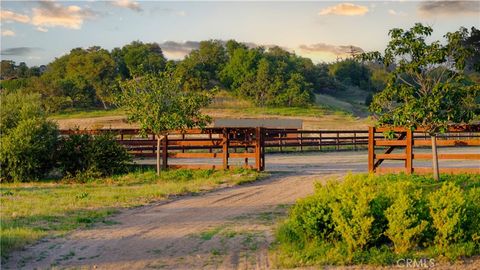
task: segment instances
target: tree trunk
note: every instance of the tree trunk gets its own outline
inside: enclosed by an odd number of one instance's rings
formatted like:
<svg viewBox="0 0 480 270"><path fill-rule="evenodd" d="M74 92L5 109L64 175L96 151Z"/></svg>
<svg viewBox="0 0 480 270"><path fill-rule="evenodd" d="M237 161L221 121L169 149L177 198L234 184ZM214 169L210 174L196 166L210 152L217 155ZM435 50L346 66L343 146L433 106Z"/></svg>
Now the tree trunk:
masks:
<svg viewBox="0 0 480 270"><path fill-rule="evenodd" d="M157 142L156 157L157 161L156 159L157 174L159 177L161 169L160 158L161 139L161 136L157 135Z"/></svg>
<svg viewBox="0 0 480 270"><path fill-rule="evenodd" d="M439 171L438 160L437 147L436 140L436 136L435 134L431 134L432 152L432 162L433 172L433 176L436 181L439 181Z"/></svg>

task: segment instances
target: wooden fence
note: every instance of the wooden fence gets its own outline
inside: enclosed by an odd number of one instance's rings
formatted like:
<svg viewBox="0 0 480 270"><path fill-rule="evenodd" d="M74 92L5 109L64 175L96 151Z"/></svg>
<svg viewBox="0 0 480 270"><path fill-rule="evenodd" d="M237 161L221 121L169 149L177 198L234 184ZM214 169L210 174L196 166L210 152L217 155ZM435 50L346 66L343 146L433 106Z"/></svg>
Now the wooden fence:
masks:
<svg viewBox="0 0 480 270"><path fill-rule="evenodd" d="M432 167L414 167L414 160L432 160L432 153L417 153L414 148L425 147L431 148L431 138L421 129L414 131L398 128L393 129L387 128L380 128L370 127L368 139L368 166L370 172L381 173L389 173L404 172L407 174L415 173L420 174L425 174L432 173ZM437 146L441 147L450 146L480 146L480 126L465 126L451 127L446 134L437 136ZM480 173L480 149L478 153L438 153L439 160L479 160L478 165L471 168L440 168L440 173ZM399 167L392 167L380 166L386 160L398 160L403 161L403 166ZM389 140L381 134L385 132L394 132L394 138ZM393 153L395 149L404 149L399 153ZM380 148L385 151L379 153Z"/></svg>
<svg viewBox="0 0 480 270"><path fill-rule="evenodd" d="M306 130L251 128L208 128L203 130L195 129L179 132L170 132L161 143L161 153L163 168L202 168L225 169L241 167L263 170L265 166L265 152L304 151L308 150L323 151L340 150L344 149L355 150L368 147L369 171L374 172L387 172L404 171L408 173L417 172L430 172L430 168L413 168L413 159L424 159L431 158L430 154L413 153L413 147L430 147L430 138L426 133L420 130L414 132L398 129L394 130L397 137L393 140L387 140L382 133L386 129L372 128L365 130ZM115 135L118 142L126 147L135 158L156 157L156 137L152 134L142 137L138 129L110 129L108 130L61 130L61 134L66 135L77 133L98 134L104 132L109 132ZM448 133L439 137L438 146L472 145L479 145L480 139L480 128L474 129L454 129ZM440 159L479 159L479 154L439 154ZM405 168L399 168L379 167L383 160L405 160ZM405 154L392 153L394 148L405 147ZM374 153L382 147L387 147L386 153ZM468 170L462 169L462 171L477 172L479 168L473 168ZM443 169L444 173L455 169Z"/></svg>
<svg viewBox="0 0 480 270"><path fill-rule="evenodd" d="M264 131L260 128L208 128L203 130L197 129L193 129L180 132L170 132L161 142L161 155L163 168L221 169L229 169L241 167L260 170L264 170L264 158L263 137ZM155 135L149 134L145 137L140 136L139 130L135 129L113 129L109 130L62 130L61 135L80 134L98 134L104 132L109 132L116 136L118 142L127 148L130 154L136 157L156 157L157 141ZM183 161L190 161L186 163L180 163ZM234 165L232 161L236 161Z"/></svg>

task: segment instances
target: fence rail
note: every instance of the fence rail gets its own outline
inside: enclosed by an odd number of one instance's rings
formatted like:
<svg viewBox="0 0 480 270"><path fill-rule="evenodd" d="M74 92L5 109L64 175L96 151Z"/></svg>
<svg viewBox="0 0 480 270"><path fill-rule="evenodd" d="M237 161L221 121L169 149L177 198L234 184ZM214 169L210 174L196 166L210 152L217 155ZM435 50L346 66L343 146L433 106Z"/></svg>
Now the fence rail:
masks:
<svg viewBox="0 0 480 270"><path fill-rule="evenodd" d="M415 131L398 128L393 129L369 127L368 160L369 172L382 173L393 173L404 172L407 174L415 173L420 174L432 173L432 167L414 167L414 160L431 160L433 155L430 153L415 153L415 148L431 146L431 138L424 133L421 129ZM480 126L450 127L447 133L436 137L436 142L437 146L480 146ZM480 160L480 150L479 153L440 153L437 155L439 160ZM472 168L440 168L440 173L480 173L480 161L479 165ZM404 160L404 167L389 167L381 166L385 160ZM384 137L378 138L377 133L391 132L395 133L392 139L388 139ZM405 150L400 153L391 153L395 150L401 148ZM384 153L378 153L380 148L384 149ZM417 135L422 132L424 135Z"/></svg>
<svg viewBox="0 0 480 270"><path fill-rule="evenodd" d="M386 139L382 133L387 129L371 128L367 130L304 130L282 129L248 128L208 128L169 132L161 142L161 154L163 166L173 168L202 168L225 169L241 167L263 170L265 161L265 152L304 151L317 151L351 149L349 150L369 149L369 170L377 172L393 170L404 170L410 172L418 172L424 170L420 168L397 168L391 169L379 167L383 160L406 160L406 166L414 159L428 159L432 157L428 154L414 153L412 149L400 154L391 152L396 148L403 147L407 149L430 146L429 136L421 130L409 133L401 129L392 130L398 136L394 139ZM114 135L118 142L124 146L136 158L156 157L157 141L155 135L151 134L141 137L139 129L109 129L107 130L61 130L61 135L82 134L97 134L108 132ZM480 146L480 130L469 130L456 128L444 135L438 137L437 146ZM458 159L479 159L479 154L441 154L439 158ZM375 153L375 147L385 147L389 149L384 153ZM186 163L180 165L181 161L188 159L198 164ZM174 159L174 164L170 164L169 159ZM199 164L198 160L207 160Z"/></svg>

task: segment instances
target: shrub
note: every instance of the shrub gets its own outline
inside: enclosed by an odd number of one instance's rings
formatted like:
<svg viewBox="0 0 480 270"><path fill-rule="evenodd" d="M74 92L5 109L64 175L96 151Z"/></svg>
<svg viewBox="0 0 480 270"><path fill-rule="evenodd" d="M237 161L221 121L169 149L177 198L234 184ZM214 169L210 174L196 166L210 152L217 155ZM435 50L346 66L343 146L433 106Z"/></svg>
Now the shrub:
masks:
<svg viewBox="0 0 480 270"><path fill-rule="evenodd" d="M92 139L90 135L80 134L73 134L69 136L61 138L60 141L58 150L59 160L59 168L63 174L71 175L75 175L79 172L87 170L88 166L88 151L91 140Z"/></svg>
<svg viewBox="0 0 480 270"><path fill-rule="evenodd" d="M360 174L347 176L343 182L335 181L325 185L317 185L315 194L300 200L293 206L288 218L277 230L276 236L278 243L275 257L280 268L302 266L314 264L346 264L357 263L390 264L407 255L413 259L442 257L453 261L457 257L480 255L480 178L476 175L442 175L444 182L440 183L427 176L409 175L385 175L379 176Z"/></svg>
<svg viewBox="0 0 480 270"><path fill-rule="evenodd" d="M376 189L366 180L347 178L344 185L337 185L334 192L335 200L330 206L332 210L332 219L335 224L335 229L347 245L349 253L353 253L356 249L362 249L377 236L372 235L371 231L374 220L370 206L373 200L376 196Z"/></svg>
<svg viewBox="0 0 480 270"><path fill-rule="evenodd" d="M54 164L54 158L58 135L57 126L52 122L47 120L45 115L42 109L39 95L18 93L1 94L1 100L2 104L0 126L2 134L0 142L0 159L2 179L18 181L25 181L36 180L43 176L50 171Z"/></svg>
<svg viewBox="0 0 480 270"><path fill-rule="evenodd" d="M2 165L2 177L16 181L25 181L36 180L48 173L54 164L54 152L56 147L58 132L56 125L44 119L33 118L29 120L23 120L13 129L6 135L2 137L1 142L0 161Z"/></svg>
<svg viewBox="0 0 480 270"><path fill-rule="evenodd" d="M463 229L466 233L467 240L471 240L476 243L477 246L480 250L480 192L480 188L477 187L469 190L466 196L465 214L466 218Z"/></svg>
<svg viewBox="0 0 480 270"><path fill-rule="evenodd" d="M95 136L84 134L75 134L62 138L59 148L59 167L65 176L75 178L83 182L93 177L106 176L126 171L128 164L131 159L125 148L116 142L111 134L103 134Z"/></svg>
<svg viewBox="0 0 480 270"><path fill-rule="evenodd" d="M384 234L392 240L396 253L401 254L405 253L418 245L418 241L428 224L426 220L421 220L420 214L418 209L419 201L421 197L421 191L413 188L411 183L401 181L403 182L396 183L393 187L395 191L392 205L385 211L385 215L388 221L388 228Z"/></svg>
<svg viewBox="0 0 480 270"><path fill-rule="evenodd" d="M302 237L307 238L303 240L314 239L329 239L334 237L334 228L332 218L332 211L329 206L331 199L325 189L319 189L314 196L308 197L298 201L296 205L292 209L290 213L290 218L295 229L295 231L302 231Z"/></svg>
<svg viewBox="0 0 480 270"><path fill-rule="evenodd" d="M461 226L465 212L465 199L462 191L458 186L451 182L445 182L440 189L430 194L428 198L429 202L430 215L431 215L433 222L433 226L435 230L435 241L439 246L440 250L449 246L449 245L458 241L463 233Z"/></svg>
<svg viewBox="0 0 480 270"><path fill-rule="evenodd" d="M104 176L119 173L125 172L127 168L128 163L131 161L131 157L123 146L116 142L112 134L105 133L94 137L90 144L88 148L89 164L89 168L100 173L100 174Z"/></svg>

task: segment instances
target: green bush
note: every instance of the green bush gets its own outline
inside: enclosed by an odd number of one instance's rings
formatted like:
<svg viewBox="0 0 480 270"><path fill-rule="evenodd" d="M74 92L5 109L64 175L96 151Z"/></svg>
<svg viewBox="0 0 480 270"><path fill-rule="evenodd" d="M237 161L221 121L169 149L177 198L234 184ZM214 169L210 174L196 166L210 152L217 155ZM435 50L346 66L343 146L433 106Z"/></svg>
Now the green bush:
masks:
<svg viewBox="0 0 480 270"><path fill-rule="evenodd" d="M1 140L0 161L2 165L2 176L9 180L20 181L29 181L36 180L43 176L50 171L54 164L55 150L57 142L58 132L56 125L44 119L34 118L27 120L23 120L13 129L7 134L3 136Z"/></svg>
<svg viewBox="0 0 480 270"><path fill-rule="evenodd" d="M385 215L388 221L388 228L384 234L394 243L395 253L402 254L417 247L423 232L427 228L428 222L421 219L421 210L419 206L421 197L421 191L414 189L412 184L406 181L402 181L393 185L393 202L389 208L385 211Z"/></svg>
<svg viewBox="0 0 480 270"><path fill-rule="evenodd" d="M85 171L88 169L88 151L91 140L92 139L90 135L78 134L73 134L66 137L61 137L58 150L59 159L59 163L58 165L63 174L68 175L74 175L78 172Z"/></svg>
<svg viewBox="0 0 480 270"><path fill-rule="evenodd" d="M292 209L290 215L292 224L291 225L295 227L295 231L302 231L302 235L306 238L302 240L317 239L329 239L334 237L334 228L332 220L332 211L328 206L331 199L326 190L322 189L313 196L308 197L298 201L296 205Z"/></svg>
<svg viewBox="0 0 480 270"><path fill-rule="evenodd" d="M1 114L0 127L2 134L0 142L0 162L1 178L6 180L21 181L29 181L36 180L42 177L51 170L54 164L58 133L57 126L52 122L47 120L42 108L39 95L19 93L1 94L1 101L2 105Z"/></svg>
<svg viewBox="0 0 480 270"><path fill-rule="evenodd" d="M336 186L333 195L335 199L329 206L332 211L332 219L336 230L347 245L349 253L353 253L355 250L362 249L369 243L378 236L372 235L372 225L375 219L373 215L371 205L377 194L375 187L367 180L363 181L359 181L350 177L345 184Z"/></svg>
<svg viewBox="0 0 480 270"><path fill-rule="evenodd" d="M86 180L100 176L106 176L126 171L128 165L131 160L131 158L124 147L117 143L111 134L103 134L95 136L84 134L74 134L61 139L59 149L59 159L58 166L64 175L85 182Z"/></svg>
<svg viewBox="0 0 480 270"><path fill-rule="evenodd" d="M326 185L317 185L314 194L297 202L291 209L288 217L278 228L276 234L277 244L276 253L278 267L295 267L316 264L344 264L359 263L388 264L406 256L410 258L440 257L452 260L458 257L480 255L480 178L476 175L443 176L443 182L438 182L427 176L407 175L384 175L380 176L359 174L347 176L343 182L331 181Z"/></svg>
<svg viewBox="0 0 480 270"><path fill-rule="evenodd" d="M435 230L435 241L439 248L443 249L456 242L459 241L463 234L462 225L466 218L465 213L465 203L464 192L454 183L448 182L443 184L440 189L430 194L428 198L429 202L430 215L431 215L433 222L433 226Z"/></svg>
<svg viewBox="0 0 480 270"><path fill-rule="evenodd" d="M103 176L115 174L125 172L129 163L132 159L125 148L117 142L116 142L112 134L103 134L94 137L90 144L88 148L89 162L89 167L94 171L99 172Z"/></svg>

